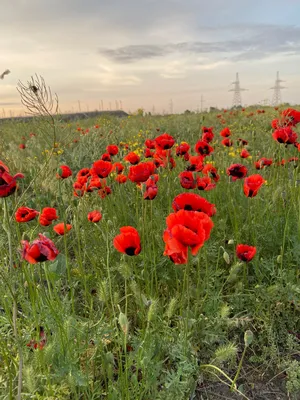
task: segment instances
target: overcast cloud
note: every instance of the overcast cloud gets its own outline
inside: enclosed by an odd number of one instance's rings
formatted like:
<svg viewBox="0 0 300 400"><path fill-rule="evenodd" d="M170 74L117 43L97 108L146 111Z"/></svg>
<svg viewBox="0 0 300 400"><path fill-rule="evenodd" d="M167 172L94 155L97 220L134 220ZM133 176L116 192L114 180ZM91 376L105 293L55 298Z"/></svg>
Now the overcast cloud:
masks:
<svg viewBox="0 0 300 400"><path fill-rule="evenodd" d="M300 58L300 27L299 22L300 0L246 0L242 1L228 0L225 5L223 0L204 1L200 0L121 0L59 0L1 0L0 25L0 73L8 67L12 72L0 81L0 106L4 109L17 111L21 108L15 87L19 79L26 82L34 73L41 74L58 94L62 110L77 110L79 100L82 108L91 109L99 108L102 99L105 108L115 107L115 100L122 100L125 109L133 110L141 106L148 110L155 106L156 110L168 109L168 105L172 97L175 111L198 108L202 94L205 101L204 106L231 106L230 84L235 78L235 73L239 72L242 86L250 90L242 94L244 103L249 104L270 99L277 69L288 87L283 93L283 100L299 104L300 82L299 72Z"/></svg>

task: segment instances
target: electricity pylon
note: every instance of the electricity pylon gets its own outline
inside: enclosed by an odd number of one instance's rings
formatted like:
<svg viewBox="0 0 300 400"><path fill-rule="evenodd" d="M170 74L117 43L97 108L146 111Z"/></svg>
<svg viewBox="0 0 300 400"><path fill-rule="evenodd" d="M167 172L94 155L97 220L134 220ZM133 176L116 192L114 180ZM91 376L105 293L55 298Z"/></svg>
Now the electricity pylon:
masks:
<svg viewBox="0 0 300 400"><path fill-rule="evenodd" d="M242 106L242 102L241 93L242 91L246 91L248 89L244 89L240 87L239 76L238 72L237 74L236 72L236 80L233 82L232 83L234 86L234 88L229 90L234 92L232 105L234 106L232 107L237 107Z"/></svg>
<svg viewBox="0 0 300 400"><path fill-rule="evenodd" d="M278 70L276 76L275 85L271 88L269 88L274 90L272 100L272 104L273 106L277 106L281 104L282 103L281 90L287 88L280 85L280 83L284 81L279 78L279 74Z"/></svg>

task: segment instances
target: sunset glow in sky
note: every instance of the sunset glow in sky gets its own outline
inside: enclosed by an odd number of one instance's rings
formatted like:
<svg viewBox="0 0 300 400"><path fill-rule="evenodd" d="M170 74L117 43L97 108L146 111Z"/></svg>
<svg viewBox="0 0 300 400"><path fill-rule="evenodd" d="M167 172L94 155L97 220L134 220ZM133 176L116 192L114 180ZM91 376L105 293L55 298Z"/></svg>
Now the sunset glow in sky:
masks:
<svg viewBox="0 0 300 400"><path fill-rule="evenodd" d="M0 111L19 113L22 108L16 88L18 80L25 82L35 73L40 74L58 95L61 111L78 111L80 101L82 110L98 109L102 99L105 108L115 108L115 100L122 100L124 109L133 111L140 107L151 111L154 105L157 111L168 110L172 98L174 112L201 107L201 94L205 100L204 107L214 106L227 107L231 105L232 93L228 92L237 71L240 75L241 86L250 90L243 92L243 104L251 104L272 98L272 88L278 70L286 88L282 93L284 101L300 104L300 0L229 0L225 2L221 0L109 0L2 0L0 16L1 35L0 42L0 74L7 68L12 71L0 83Z"/></svg>

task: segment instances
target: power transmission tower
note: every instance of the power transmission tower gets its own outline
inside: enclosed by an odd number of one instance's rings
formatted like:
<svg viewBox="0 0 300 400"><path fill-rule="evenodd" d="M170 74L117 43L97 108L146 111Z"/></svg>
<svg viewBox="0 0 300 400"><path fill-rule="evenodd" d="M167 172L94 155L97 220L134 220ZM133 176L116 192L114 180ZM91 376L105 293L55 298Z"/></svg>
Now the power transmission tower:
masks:
<svg viewBox="0 0 300 400"><path fill-rule="evenodd" d="M242 106L242 102L241 93L242 91L246 91L248 89L244 89L240 87L239 76L238 72L237 74L236 72L236 80L233 82L231 83L235 86L233 87L235 88L228 90L234 92L233 99L233 107L238 107Z"/></svg>
<svg viewBox="0 0 300 400"><path fill-rule="evenodd" d="M121 99L119 102L120 104L120 110L123 110L123 107Z"/></svg>
<svg viewBox="0 0 300 400"><path fill-rule="evenodd" d="M272 104L273 106L277 106L281 104L282 103L281 90L286 88L280 85L280 83L284 81L279 78L279 74L278 70L276 76L275 85L271 88L269 88L274 90L272 100Z"/></svg>

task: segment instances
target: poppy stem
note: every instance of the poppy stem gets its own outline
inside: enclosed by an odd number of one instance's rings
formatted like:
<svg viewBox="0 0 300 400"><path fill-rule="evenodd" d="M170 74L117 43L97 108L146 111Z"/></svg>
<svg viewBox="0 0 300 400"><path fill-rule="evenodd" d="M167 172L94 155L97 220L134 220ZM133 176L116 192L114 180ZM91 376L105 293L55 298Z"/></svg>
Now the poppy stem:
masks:
<svg viewBox="0 0 300 400"><path fill-rule="evenodd" d="M4 197L4 219L5 223L8 242L9 254L9 267L11 276L14 276L13 258L13 254L11 234L11 227L8 209L7 199ZM17 396L17 400L21 400L22 382L22 376L23 362L22 349L19 343L18 347L19 355L19 367ZM17 320L17 304L15 296L13 296L13 308L12 313L13 329L15 340L18 341Z"/></svg>

